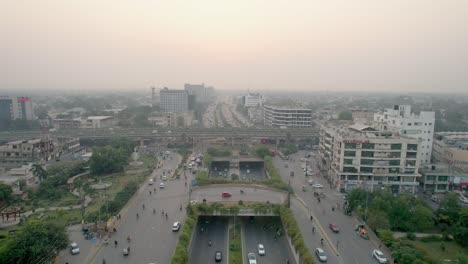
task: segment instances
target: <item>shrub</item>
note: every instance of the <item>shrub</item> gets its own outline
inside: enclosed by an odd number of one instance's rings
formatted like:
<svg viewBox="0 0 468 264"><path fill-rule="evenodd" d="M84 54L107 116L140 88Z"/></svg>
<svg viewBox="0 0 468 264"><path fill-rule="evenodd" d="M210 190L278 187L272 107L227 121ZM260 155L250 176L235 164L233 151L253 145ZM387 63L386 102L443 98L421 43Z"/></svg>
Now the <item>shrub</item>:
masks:
<svg viewBox="0 0 468 264"><path fill-rule="evenodd" d="M416 235L412 232L408 232L407 234L407 238L410 240L414 241L416 239Z"/></svg>

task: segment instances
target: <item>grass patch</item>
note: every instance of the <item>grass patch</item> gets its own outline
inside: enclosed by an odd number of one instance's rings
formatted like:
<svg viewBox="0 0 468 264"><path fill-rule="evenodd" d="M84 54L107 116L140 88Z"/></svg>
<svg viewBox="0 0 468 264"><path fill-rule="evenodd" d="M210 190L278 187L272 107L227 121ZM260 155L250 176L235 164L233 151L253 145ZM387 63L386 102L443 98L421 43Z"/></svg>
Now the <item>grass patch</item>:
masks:
<svg viewBox="0 0 468 264"><path fill-rule="evenodd" d="M441 263L445 260L450 260L453 262L457 260L459 255L461 254L468 258L468 250L464 248L454 241L439 241L423 242L419 240L413 240L415 241L405 239L404 242L411 245L415 248L423 252L428 258L432 260L436 263ZM445 246L445 251L441 249Z"/></svg>
<svg viewBox="0 0 468 264"><path fill-rule="evenodd" d="M237 225L229 227L229 264L242 264L243 262L242 252L241 233L241 228L240 224L237 224Z"/></svg>
<svg viewBox="0 0 468 264"><path fill-rule="evenodd" d="M36 220L37 220L40 215L43 214L43 216L40 220L48 221L52 221L60 224L66 226L80 223L81 221L81 211L79 210L59 210L55 211L40 212L30 215L30 216L27 221Z"/></svg>

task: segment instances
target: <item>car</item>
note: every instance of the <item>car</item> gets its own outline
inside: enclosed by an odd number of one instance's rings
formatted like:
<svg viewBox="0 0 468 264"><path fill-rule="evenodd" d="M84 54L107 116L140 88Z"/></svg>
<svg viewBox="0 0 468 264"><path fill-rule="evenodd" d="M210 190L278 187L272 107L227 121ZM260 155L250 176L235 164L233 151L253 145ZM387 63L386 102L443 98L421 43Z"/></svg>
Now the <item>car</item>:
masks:
<svg viewBox="0 0 468 264"><path fill-rule="evenodd" d="M388 261L384 255L380 250L374 249L372 252L372 256L377 259L378 262L382 264L384 264L388 263Z"/></svg>
<svg viewBox="0 0 468 264"><path fill-rule="evenodd" d="M334 233L339 233L340 229L339 228L336 224L331 223L330 222L329 227Z"/></svg>
<svg viewBox="0 0 468 264"><path fill-rule="evenodd" d="M165 188L165 184L161 182L159 186L161 190L162 189Z"/></svg>
<svg viewBox="0 0 468 264"><path fill-rule="evenodd" d="M222 195L223 198L228 198L232 196L231 194L227 192L223 192Z"/></svg>
<svg viewBox="0 0 468 264"><path fill-rule="evenodd" d="M179 231L180 227L181 227L181 223L179 222L174 222L172 226L172 231L176 232Z"/></svg>
<svg viewBox="0 0 468 264"><path fill-rule="evenodd" d="M247 173L250 173L250 169L247 169Z"/></svg>
<svg viewBox="0 0 468 264"><path fill-rule="evenodd" d="M190 204L193 205L197 204L197 201L196 200L192 200L191 199Z"/></svg>
<svg viewBox="0 0 468 264"><path fill-rule="evenodd" d="M150 179L148 183L149 185L153 185L154 181L153 179Z"/></svg>
<svg viewBox="0 0 468 264"><path fill-rule="evenodd" d="M218 176L222 176L222 172L218 172Z"/></svg>
<svg viewBox="0 0 468 264"><path fill-rule="evenodd" d="M248 260L249 262L247 263L252 264L257 264L256 257L254 253L249 253L248 256Z"/></svg>
<svg viewBox="0 0 468 264"><path fill-rule="evenodd" d="M70 250L72 255L76 255L76 254L80 253L80 250L77 243L74 242L70 244Z"/></svg>
<svg viewBox="0 0 468 264"><path fill-rule="evenodd" d="M262 244L258 244L258 253L260 256L264 256L266 254L264 245Z"/></svg>
<svg viewBox="0 0 468 264"><path fill-rule="evenodd" d="M316 248L315 253L320 262L327 262L327 257L323 249L321 248Z"/></svg>
<svg viewBox="0 0 468 264"><path fill-rule="evenodd" d="M308 160L305 158L301 158L300 161L305 162Z"/></svg>
<svg viewBox="0 0 468 264"><path fill-rule="evenodd" d="M461 194L460 193L459 200L463 203L468 203L468 198L467 198Z"/></svg>
<svg viewBox="0 0 468 264"><path fill-rule="evenodd" d="M317 188L318 189L323 188L323 185L319 184L321 183L317 183L312 185L313 188Z"/></svg>
<svg viewBox="0 0 468 264"><path fill-rule="evenodd" d="M222 252L220 251L216 251L215 254L215 262L221 262L222 260Z"/></svg>
<svg viewBox="0 0 468 264"><path fill-rule="evenodd" d="M439 196L433 195L431 197L431 201L436 202L434 203L439 203L440 201L440 200Z"/></svg>
<svg viewBox="0 0 468 264"><path fill-rule="evenodd" d="M311 179L308 180L309 185L313 185L313 180Z"/></svg>
<svg viewBox="0 0 468 264"><path fill-rule="evenodd" d="M165 181L167 180L167 176L163 176L162 178L164 182Z"/></svg>

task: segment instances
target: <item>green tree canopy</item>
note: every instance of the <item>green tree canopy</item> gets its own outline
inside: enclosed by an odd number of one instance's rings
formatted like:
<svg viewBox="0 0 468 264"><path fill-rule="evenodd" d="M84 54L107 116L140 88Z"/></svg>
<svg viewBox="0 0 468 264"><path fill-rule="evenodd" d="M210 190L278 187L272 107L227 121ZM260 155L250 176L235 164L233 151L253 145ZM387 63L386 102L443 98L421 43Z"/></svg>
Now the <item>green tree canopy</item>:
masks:
<svg viewBox="0 0 468 264"><path fill-rule="evenodd" d="M11 194L13 193L12 188L11 186L0 182L0 201L3 200L7 201L8 203L11 199Z"/></svg>
<svg viewBox="0 0 468 264"><path fill-rule="evenodd" d="M1 263L42 263L51 262L59 251L65 249L68 243L68 238L65 231L65 227L54 222L42 222L35 220L31 220L26 225L16 236L8 242L7 250L3 251L0 260Z"/></svg>
<svg viewBox="0 0 468 264"><path fill-rule="evenodd" d="M456 193L448 193L442 200L440 203L438 212L442 217L445 216L448 218L449 223L454 223L456 222L458 218L458 214L461 209L461 205L459 204L458 197Z"/></svg>
<svg viewBox="0 0 468 264"><path fill-rule="evenodd" d="M46 170L42 165L35 163L37 164L33 164L30 170L31 170L34 176L38 178L40 182L41 182L46 179L47 179L48 174Z"/></svg>
<svg viewBox="0 0 468 264"><path fill-rule="evenodd" d="M255 151L256 151L257 156L263 158L270 155L270 149L268 147L264 146L261 146L257 147Z"/></svg>

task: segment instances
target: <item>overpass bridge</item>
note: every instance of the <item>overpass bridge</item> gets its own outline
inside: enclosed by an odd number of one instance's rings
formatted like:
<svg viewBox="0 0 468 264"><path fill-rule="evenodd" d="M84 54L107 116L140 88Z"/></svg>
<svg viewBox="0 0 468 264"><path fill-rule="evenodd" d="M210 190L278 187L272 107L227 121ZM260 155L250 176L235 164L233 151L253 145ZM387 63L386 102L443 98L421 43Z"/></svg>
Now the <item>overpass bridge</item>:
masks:
<svg viewBox="0 0 468 264"><path fill-rule="evenodd" d="M81 139L104 139L116 137L125 137L137 140L147 140L169 138L179 138L183 137L190 138L215 138L219 137L232 138L268 138L272 139L297 138L318 138L318 129L290 129L268 128L103 128L101 129L86 129L58 130L50 131L49 134L53 137L78 137ZM0 141L6 141L23 140L41 137L41 131L36 131L18 131L0 132Z"/></svg>

